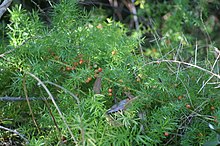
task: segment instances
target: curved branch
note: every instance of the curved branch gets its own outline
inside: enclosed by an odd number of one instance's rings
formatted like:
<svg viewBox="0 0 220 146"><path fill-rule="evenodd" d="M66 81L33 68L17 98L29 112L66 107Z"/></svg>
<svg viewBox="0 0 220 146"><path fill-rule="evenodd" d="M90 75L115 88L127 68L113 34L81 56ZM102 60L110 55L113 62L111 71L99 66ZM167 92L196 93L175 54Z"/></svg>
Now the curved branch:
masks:
<svg viewBox="0 0 220 146"><path fill-rule="evenodd" d="M13 0L4 0L0 6L0 19L4 13L5 13L7 9L10 5L12 1Z"/></svg>
<svg viewBox="0 0 220 146"><path fill-rule="evenodd" d="M27 138L26 138L21 134L15 130L10 129L2 126L0 124L0 129L1 129L14 133L22 138L26 143L27 145L29 142Z"/></svg>
<svg viewBox="0 0 220 146"><path fill-rule="evenodd" d="M67 123L67 122L61 111L55 101L53 96L44 83L37 77L33 74L29 72L26 72L26 74L27 74L34 78L34 79L38 81L38 85L41 85L45 90L51 99L60 116L69 132L71 136L74 141L75 145L78 146L78 143L71 130Z"/></svg>

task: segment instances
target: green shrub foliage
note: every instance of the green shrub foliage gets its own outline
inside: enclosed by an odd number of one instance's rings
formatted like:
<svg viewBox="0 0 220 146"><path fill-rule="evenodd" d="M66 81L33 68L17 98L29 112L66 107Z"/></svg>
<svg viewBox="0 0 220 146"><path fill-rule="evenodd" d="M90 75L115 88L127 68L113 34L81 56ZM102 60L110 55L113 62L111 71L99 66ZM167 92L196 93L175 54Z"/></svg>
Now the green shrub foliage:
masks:
<svg viewBox="0 0 220 146"><path fill-rule="evenodd" d="M28 97L47 98L48 94L44 89L29 73L34 74L45 84L53 96L74 136L79 145L113 145L118 146L127 145L192 145L203 144L217 135L209 129L208 122L218 127L219 109L219 91L213 84L206 84L206 81L217 82L217 77L201 69L179 63L158 61L152 62L147 51L143 54L139 53L141 41L133 35L127 36L128 30L120 23L107 18L105 22L94 18L79 9L73 0L63 0L60 4L54 5L51 14L51 24L47 26L41 22L36 12L31 13L23 10L21 6L15 6L10 11L10 23L7 28L7 34L9 41L8 45L0 48L2 53L10 51L1 56L0 64L1 96L25 98L25 86ZM47 104L42 101L31 101L31 107L40 131L38 131L31 117L27 102L8 102L0 101L0 121L1 125L15 129L27 137L31 145L55 145L62 144L73 145L73 140L60 115L51 101ZM105 113L116 103L129 97L126 92L136 97L127 105L125 110L109 114ZM207 70L211 70L210 66L214 63L216 57L212 57L206 62L201 60L196 64ZM176 7L177 14L172 16L172 20L178 19L183 15L189 19L186 8ZM8 137L23 144L22 139L12 137L6 132L1 132L0 138L3 142ZM166 48L166 53L173 50L167 46L162 39L155 47ZM177 30L171 35L166 35L166 39L176 42ZM165 31L170 30L172 21L165 23ZM164 59L160 55L156 49L153 53L159 54L151 57ZM185 53L177 51L177 61ZM100 94L96 94L93 90L94 86L100 90ZM101 87L95 84L101 77ZM58 131L52 118L54 117L59 129ZM180 30L181 24L177 23L176 29ZM50 82L63 87L62 89L49 83ZM176 57L171 52L169 58ZM79 98L79 104L74 97ZM187 44L187 48L193 47ZM181 11L186 13L177 13Z"/></svg>

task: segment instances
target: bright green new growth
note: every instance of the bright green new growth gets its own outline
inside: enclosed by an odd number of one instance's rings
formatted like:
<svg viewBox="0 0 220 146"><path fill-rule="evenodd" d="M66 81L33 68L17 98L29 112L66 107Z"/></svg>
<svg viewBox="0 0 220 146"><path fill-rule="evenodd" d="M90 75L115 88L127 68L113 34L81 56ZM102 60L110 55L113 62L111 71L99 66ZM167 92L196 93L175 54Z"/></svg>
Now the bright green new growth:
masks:
<svg viewBox="0 0 220 146"><path fill-rule="evenodd" d="M1 70L0 79L1 96L25 97L24 86L24 79L27 90L28 97L38 97L47 98L48 94L44 89L34 78L28 75L31 73L38 77L47 87L52 94L70 129L78 145L113 145L117 146L128 145L160 145L168 143L186 145L202 144L216 136L215 133L209 130L208 123L214 123L215 119L211 116L219 116L219 95L219 90L208 84L198 93L204 82L208 80L211 75L204 71L181 64L161 61L162 62L148 64L151 60L139 54L139 43L138 39L126 35L127 31L123 25L110 20L105 22L96 20L80 10L72 0L67 0L58 5L54 6L51 24L46 27L39 19L36 12L30 13L23 10L21 6L17 6L10 10L11 18L11 23L8 27L8 33L10 44L7 48L0 48L2 53L12 49L12 51L1 58L0 66ZM49 101L49 105L58 126L59 130L57 130L47 107L43 101L34 101L30 103L34 116L40 130L39 133L32 119L26 102L18 102L6 103L0 101L1 108L0 121L4 125L12 127L27 137L30 141L30 145L57 145L62 142L61 137L67 138L67 145L73 145L74 141L64 122L53 103ZM125 111L107 115L106 112L114 103L114 96L119 101L128 97L123 92L129 92L137 98L129 104ZM101 89L101 94L94 94L93 87L96 78L95 73L99 67L102 68L102 72L96 74L102 78ZM65 88L65 91L47 82L52 82ZM113 96L109 96L108 91L109 87L113 89ZM217 108L214 113L210 108L212 106ZM75 95L79 99L79 103L76 102ZM8 133L1 133L1 138ZM212 77L213 82L216 81L216 77ZM71 92L75 96L73 97L67 91ZM163 133L169 132L168 137ZM210 60L212 65L215 60ZM84 60L81 65L80 60ZM91 81L86 81L91 77ZM189 104L190 108L185 107ZM202 65L202 62L197 63ZM13 119L12 121L6 119Z"/></svg>

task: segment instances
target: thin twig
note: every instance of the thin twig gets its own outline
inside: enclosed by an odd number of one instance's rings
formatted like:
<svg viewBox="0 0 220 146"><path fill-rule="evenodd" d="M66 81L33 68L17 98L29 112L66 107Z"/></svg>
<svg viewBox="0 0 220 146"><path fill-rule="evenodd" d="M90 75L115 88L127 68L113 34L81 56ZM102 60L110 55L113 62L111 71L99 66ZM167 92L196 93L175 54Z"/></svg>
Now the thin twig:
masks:
<svg viewBox="0 0 220 146"><path fill-rule="evenodd" d="M220 75L213 73L213 72L199 66L189 63L175 60L157 60L159 61L154 61L147 63L146 64L141 67L143 67L147 65L157 63L166 62L171 63L169 62L173 63L177 63L187 65L198 69L208 73L220 79Z"/></svg>
<svg viewBox="0 0 220 146"><path fill-rule="evenodd" d="M38 131L38 133L40 133L40 129L36 121L32 110L28 96L26 84L26 75L24 75L23 81L22 85L23 83L23 87L26 100L30 111L30 113L32 117L32 119Z"/></svg>
<svg viewBox="0 0 220 146"><path fill-rule="evenodd" d="M28 74L36 80L38 81L38 85L41 85L45 90L51 99L54 105L63 121L69 132L71 136L74 141L75 145L78 146L78 141L77 143L76 139L73 134L67 123L65 118L62 113L55 101L52 95L44 83L37 77L33 74L29 72L25 72Z"/></svg>
<svg viewBox="0 0 220 146"><path fill-rule="evenodd" d="M76 101L78 106L80 116L81 128L82 141L84 144L85 139L84 141L85 137L85 130L83 129L82 122L82 113L80 105L80 101L78 97L71 92L65 88L55 83L49 81L45 81L44 83L48 83L57 87L61 89L72 96Z"/></svg>
<svg viewBox="0 0 220 146"><path fill-rule="evenodd" d="M211 72L213 72L214 68L216 65L220 57L220 53L214 55L216 55L216 58L214 64L212 65ZM205 84L209 84L207 83L213 78L213 74L202 86L198 92L198 93L207 85ZM215 50L215 54L218 49L215 47L214 50L215 48L214 52Z"/></svg>
<svg viewBox="0 0 220 146"><path fill-rule="evenodd" d="M201 91L205 86L213 77L213 74L202 86L198 92L199 94Z"/></svg>
<svg viewBox="0 0 220 146"><path fill-rule="evenodd" d="M55 83L48 81L43 82L46 83L47 83L55 86L63 90L67 93L71 95L76 101L79 109L80 115L82 115L82 112L80 106L80 101L78 97L68 90L61 86Z"/></svg>
<svg viewBox="0 0 220 146"><path fill-rule="evenodd" d="M61 134L61 132L55 118L50 108L50 105L47 100L44 100L45 98L42 100L44 101L46 106L48 109L49 113L51 116L55 126L59 134L60 136ZM42 91L41 90L41 92L42 92ZM50 98L50 100L51 100L51 99Z"/></svg>
<svg viewBox="0 0 220 146"><path fill-rule="evenodd" d="M193 104L191 98L191 97L187 88L185 84L182 79L178 76L177 77L176 75L177 79L179 79L183 86L184 86L186 93L191 105L193 106ZM172 71L170 72L174 72L169 66L167 67Z"/></svg>
<svg viewBox="0 0 220 146"><path fill-rule="evenodd" d="M199 112L202 110L201 107L205 107L205 104L209 103L208 102L208 100L205 101L197 107L196 107L194 111L190 111L193 112L188 115L182 116L181 120L183 118L184 118L180 124L177 131L178 132L182 129L183 129L182 131L183 133L186 129L186 126L183 126L188 124L189 125L194 117L200 117L204 116L198 113ZM175 137L176 136L172 136L166 143L165 145L168 145Z"/></svg>
<svg viewBox="0 0 220 146"><path fill-rule="evenodd" d="M22 101L26 101L26 98L22 97L12 97L7 96L3 97L0 97L0 101L6 101L7 103L7 101L11 102ZM29 97L29 101L45 100L52 100L47 98L34 97Z"/></svg>
<svg viewBox="0 0 220 146"><path fill-rule="evenodd" d="M0 54L0 58L2 58L7 54L11 53L11 52L15 51L15 49L11 49L11 50L4 52L6 53Z"/></svg>
<svg viewBox="0 0 220 146"><path fill-rule="evenodd" d="M4 0L0 6L0 20L2 16L6 11L7 9L10 5L12 1L13 0Z"/></svg>
<svg viewBox="0 0 220 146"><path fill-rule="evenodd" d="M195 62L194 60L196 66L197 63L197 58L198 48L198 44L196 39L196 43L195 54Z"/></svg>
<svg viewBox="0 0 220 146"><path fill-rule="evenodd" d="M49 81L45 81L44 83L48 83L57 87L63 90L68 93L73 97L74 97L74 98L77 102L78 106L80 103L79 98L71 92L63 87L55 83Z"/></svg>
<svg viewBox="0 0 220 146"><path fill-rule="evenodd" d="M29 143L28 139L27 139L21 134L15 130L10 129L2 126L0 124L0 129L1 129L14 133L22 138L26 143L27 145Z"/></svg>
<svg viewBox="0 0 220 146"><path fill-rule="evenodd" d="M34 0L31 0L31 1L39 10L46 17L47 21L51 23L51 21L50 18L48 16L40 7ZM51 3L48 3L51 4ZM49 2L51 2L49 1Z"/></svg>

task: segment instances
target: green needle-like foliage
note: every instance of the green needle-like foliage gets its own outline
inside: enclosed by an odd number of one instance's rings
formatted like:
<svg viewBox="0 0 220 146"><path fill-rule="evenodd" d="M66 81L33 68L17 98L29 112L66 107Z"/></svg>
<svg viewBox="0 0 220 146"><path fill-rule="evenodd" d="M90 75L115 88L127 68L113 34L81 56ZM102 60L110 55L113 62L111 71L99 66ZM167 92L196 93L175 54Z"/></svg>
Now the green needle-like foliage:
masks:
<svg viewBox="0 0 220 146"><path fill-rule="evenodd" d="M53 102L49 100L31 101L30 103L39 131L34 123L29 110L27 102L6 102L0 101L0 124L16 130L25 135L31 145L57 145L61 144L74 145L74 138L78 145L112 145L116 146L143 145L192 145L203 144L214 137L215 133L208 128L208 123L219 125L215 123L219 118L219 90L208 84L202 87L207 80L216 82L220 79L209 72L185 64L163 61L164 58L157 62L152 63L152 59L148 58L147 51L142 55L139 50L141 41L133 36L126 35L128 31L121 23L108 19L106 21L98 20L80 9L73 0L64 0L54 6L51 15L51 24L47 26L41 22L36 12L31 13L23 10L21 6L15 6L10 11L10 23L7 28L9 43L6 48L0 47L2 53L11 50L0 58L0 83L1 96L22 97L51 98L42 84L46 86L54 98L59 110ZM105 113L116 103L127 98L126 91L135 97L123 110L109 114ZM101 78L100 94L95 94L93 90L97 78ZM207 70L211 70L204 60L196 64ZM0 140L4 141L6 137L15 138L2 131L0 135ZM29 74L33 74L44 83L38 81ZM23 140L18 138L13 140L24 144ZM213 64L215 60L214 56L208 63ZM66 120L60 116L59 109ZM160 48L165 47L161 41ZM74 137L70 134L68 126ZM27 86L27 93L24 91Z"/></svg>

